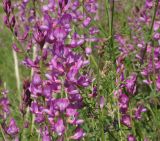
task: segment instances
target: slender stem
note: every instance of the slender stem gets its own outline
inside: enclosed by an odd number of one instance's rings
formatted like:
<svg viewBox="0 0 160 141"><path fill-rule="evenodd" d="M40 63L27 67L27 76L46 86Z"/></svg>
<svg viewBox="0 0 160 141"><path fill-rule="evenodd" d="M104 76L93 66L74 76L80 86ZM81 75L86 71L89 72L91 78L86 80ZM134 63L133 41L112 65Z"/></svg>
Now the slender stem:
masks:
<svg viewBox="0 0 160 141"><path fill-rule="evenodd" d="M21 83L20 82L20 75L19 71L18 60L17 53L12 49L14 61L14 66L16 79L17 87L19 97L19 101L21 101L21 97L20 92L21 94L20 87Z"/></svg>
<svg viewBox="0 0 160 141"><path fill-rule="evenodd" d="M34 45L33 48L33 53L32 60L34 61L37 55L37 45ZM31 72L31 78L33 76L34 70L32 67Z"/></svg>
<svg viewBox="0 0 160 141"><path fill-rule="evenodd" d="M103 125L103 109L101 110L100 108L101 116L101 132L102 130L101 137L102 135L101 140L101 141L105 141L104 126Z"/></svg>
<svg viewBox="0 0 160 141"><path fill-rule="evenodd" d="M8 141L7 140L4 133L1 123L0 125L1 133L4 140L4 141Z"/></svg>
<svg viewBox="0 0 160 141"><path fill-rule="evenodd" d="M32 135L34 127L35 116L32 114L32 119L31 126L30 135Z"/></svg>
<svg viewBox="0 0 160 141"><path fill-rule="evenodd" d="M115 3L114 0L112 0L112 3L111 12L112 10L111 15L112 13L111 17L111 21L109 22L111 22L110 27L110 37L111 35L110 44L111 52L110 53L112 57L113 55L113 59L115 59L114 50L113 52L114 45L114 41L113 28L114 24L113 26L114 16L114 7Z"/></svg>
<svg viewBox="0 0 160 141"><path fill-rule="evenodd" d="M131 119L131 123L132 131L134 134L135 136L136 134L134 122L132 118L133 116L132 111L133 107L132 109L131 104L129 104L129 112Z"/></svg>
<svg viewBox="0 0 160 141"><path fill-rule="evenodd" d="M92 62L96 68L96 70L100 69L98 67L97 61L96 63L95 59L93 55L90 55L90 58Z"/></svg>
<svg viewBox="0 0 160 141"><path fill-rule="evenodd" d="M115 52L113 51L114 45L114 38L113 29L114 15L114 10L115 4L114 0L112 0L112 6L109 5L111 5L109 1L107 0L107 2L105 3L107 11L106 9L107 13L108 19L109 33L109 34L111 38L110 37L109 48L109 52L110 58L111 60L113 56L113 60L115 60L115 55L113 53ZM110 10L111 7L111 12Z"/></svg>
<svg viewBox="0 0 160 141"><path fill-rule="evenodd" d="M151 36L154 24L155 20L158 7L158 3L160 3L158 1L160 0L156 0L156 5L155 6L154 13L151 26L149 34Z"/></svg>
<svg viewBox="0 0 160 141"><path fill-rule="evenodd" d="M106 0L106 4L105 2L106 8L108 19L109 33L111 28L111 24L110 21L111 21L110 18L111 20L110 13L110 9L109 2L110 1Z"/></svg>
<svg viewBox="0 0 160 141"><path fill-rule="evenodd" d="M120 116L119 106L117 106L118 114L118 121L119 131L120 141L122 141L122 134L121 129ZM116 102L118 103L118 101ZM117 104L117 105L118 105L119 104Z"/></svg>
<svg viewBox="0 0 160 141"><path fill-rule="evenodd" d="M41 138L40 131L39 129L38 136L38 141L40 141L40 136Z"/></svg>

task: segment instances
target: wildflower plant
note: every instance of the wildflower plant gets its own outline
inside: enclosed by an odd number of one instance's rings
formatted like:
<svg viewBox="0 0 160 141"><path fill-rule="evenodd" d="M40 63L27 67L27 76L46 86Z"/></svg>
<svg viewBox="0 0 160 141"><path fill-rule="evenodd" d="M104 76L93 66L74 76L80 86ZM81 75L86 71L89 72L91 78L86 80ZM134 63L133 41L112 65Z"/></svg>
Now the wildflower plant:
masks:
<svg viewBox="0 0 160 141"><path fill-rule="evenodd" d="M20 102L20 109L25 123L28 119L28 115L32 115L31 128L31 135L36 130L37 133L44 141L54 139L67 140L71 139L78 140L84 137L85 133L80 125L84 123L84 119L79 118L79 110L85 107L83 100L84 97L82 93L84 89L92 90L91 85L94 81L92 74L88 66L89 62L89 54L92 52L85 51L85 46L88 45L87 50L91 50L91 42L97 42L98 40L94 35L98 32L98 28L90 26L92 17L87 15L88 11L92 15L97 15L97 8L98 4L94 1L88 1L84 2L78 1L49 1L48 3L41 1L41 5L39 5L38 1L22 1L22 3L13 3L9 0L4 0L3 4L6 15L4 19L5 24L13 34L17 43L13 43L13 48L16 52L24 54L24 59L21 63L32 71L31 80L25 80L23 86L23 96ZM15 120L11 118L7 132L9 134L23 134L23 129L21 132L16 125ZM33 46L36 46L35 51L35 57L33 61L29 56L33 54L32 50ZM80 48L80 53L77 53L76 48ZM32 4L32 8L28 9L28 5ZM88 32L83 29L90 27ZM19 12L15 12L18 7ZM96 20L96 17L92 20ZM75 31L79 29L79 32Z"/></svg>
<svg viewBox="0 0 160 141"><path fill-rule="evenodd" d="M96 0L23 0L19 1L3 0L4 23L12 37L12 45L13 55L18 56L18 60L15 59L15 68L17 79L17 85L18 93L15 102L10 98L12 91L8 91L6 86L0 90L0 129L3 140L25 140L59 141L82 140L102 141L113 140L126 140L131 141L146 140L157 140L159 136L154 132L160 129L157 121L160 119L158 115L159 111L159 93L160 89L159 58L160 35L159 31L160 27L160 0L147 0L141 5L134 8L130 18L128 16L127 24L129 32L127 37L120 32L117 27L118 22L116 15L119 9L118 1L113 0L100 2ZM20 76L19 67L23 67L29 72L28 76L22 79Z"/></svg>

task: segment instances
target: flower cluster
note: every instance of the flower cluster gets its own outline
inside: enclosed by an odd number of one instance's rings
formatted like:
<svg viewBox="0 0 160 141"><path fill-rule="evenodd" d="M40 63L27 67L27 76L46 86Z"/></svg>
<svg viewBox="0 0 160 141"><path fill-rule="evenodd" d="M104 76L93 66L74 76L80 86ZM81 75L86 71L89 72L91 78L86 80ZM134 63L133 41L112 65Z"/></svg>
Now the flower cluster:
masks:
<svg viewBox="0 0 160 141"><path fill-rule="evenodd" d="M119 93L118 98L119 106L121 114L122 112L121 123L124 125L130 128L132 127L131 122L132 118L139 120L141 119L141 113L146 111L146 109L143 105L139 104L137 104L137 108L134 112L134 117L131 117L131 115L127 114L129 103L131 103L131 98L138 93L137 86L140 87L141 83L145 83L146 84L150 87L154 87L153 81L157 78L155 83L155 87L157 87L157 91L159 91L159 65L159 39L160 41L159 30L160 29L159 22L160 22L158 18L160 13L159 9L160 5L160 3L158 0L156 3L151 0L146 0L145 4L141 9L137 8L136 11L135 18L129 18L129 22L131 29L133 32L130 38L134 41L130 43L129 44L129 39L125 38L120 35L116 35L116 39L120 45L119 49L121 53L119 57L117 59L117 70L120 76L117 76L117 85L119 85L119 90L115 92L117 93L115 94ZM129 57L132 61L133 65L133 73L132 73L127 77L129 78L125 78L128 72L125 69L125 62ZM132 135L128 135L128 141L132 140L136 140L136 138ZM144 26L149 29L149 35L145 36ZM152 16L150 10L154 9L154 16ZM142 82L137 81L137 80L142 78ZM139 16L138 18L137 16L137 12Z"/></svg>
<svg viewBox="0 0 160 141"><path fill-rule="evenodd" d="M93 82L92 74L89 67L89 56L92 51L91 47L92 43L97 44L98 39L96 38L96 34L100 31L96 27L92 25L92 20L97 20L97 11L98 5L96 0L91 0L83 2L78 0L74 1L70 0L61 0L55 1L51 0L47 3L43 1L40 2L32 0L33 8L27 10L27 5L32 3L29 1L23 0L22 3L14 3L15 8L18 7L19 12L15 14L17 22L12 30L15 37L22 47L18 48L16 44L13 44L13 48L16 52L25 53L25 58L21 63L33 72L31 80L25 80L23 87L23 95L20 107L21 113L26 116L28 106L32 115L38 132L41 136L43 141L49 141L53 138L60 140L69 139L79 140L84 137L85 133L81 125L85 121L78 116L80 111L84 106L82 89L90 89ZM7 7L6 13L14 10L8 10L8 7L11 7L11 1L7 0L4 0L4 6ZM14 126L16 121L11 120L10 127ZM32 60L29 55L32 54L32 48L34 57ZM67 132L69 126L72 131ZM92 95L96 95L95 89ZM12 132L13 127L8 130ZM25 11L29 11L28 15ZM24 34L20 34L23 30ZM76 52L80 49L79 53ZM16 131L18 132L18 127Z"/></svg>
<svg viewBox="0 0 160 141"><path fill-rule="evenodd" d="M1 121L0 123L3 128L4 132L10 136L14 139L18 138L17 137L18 132L19 134L19 128L18 128L14 119L14 118L11 117L10 110L10 103L7 97L8 93L8 91L7 90L3 90L1 93L0 102L0 115ZM9 123L7 122L9 119Z"/></svg>
<svg viewBox="0 0 160 141"><path fill-rule="evenodd" d="M3 1L3 7L4 11L6 14L6 16L4 18L4 22L7 27L11 29L14 28L15 24L16 20L15 22L15 17L13 13L13 6L12 8L11 1L10 0L7 0Z"/></svg>

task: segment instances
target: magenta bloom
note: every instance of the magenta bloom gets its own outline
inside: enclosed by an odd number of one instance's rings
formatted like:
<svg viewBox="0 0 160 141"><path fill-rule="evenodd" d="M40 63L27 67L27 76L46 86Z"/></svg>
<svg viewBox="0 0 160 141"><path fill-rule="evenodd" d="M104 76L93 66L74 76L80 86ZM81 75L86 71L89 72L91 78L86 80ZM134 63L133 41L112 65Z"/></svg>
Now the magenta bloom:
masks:
<svg viewBox="0 0 160 141"><path fill-rule="evenodd" d="M137 75L136 74L132 74L132 76L131 74L127 80L126 79L126 84L125 84L127 92L129 92L131 94L135 94L136 90L136 85Z"/></svg>
<svg viewBox="0 0 160 141"><path fill-rule="evenodd" d="M14 2L14 6L11 6L11 0L4 0L3 6L6 14L4 20L5 23L15 35L17 40L22 44L22 51L14 44L13 49L17 52L21 52L25 55L22 64L29 68L33 73L33 75L27 86L28 87L23 87L23 97L21 105L21 112L25 113L28 106L30 110L30 113L34 115L34 120L37 131L40 131L42 141L47 141L59 139L60 140L64 140L65 135L64 134L65 130L76 129L71 139L80 140L85 135L84 131L80 127L84 120L79 117L82 108L87 105L83 100L84 88L86 92L90 92L90 86L93 81L91 68L88 66L90 62L89 56L92 52L91 46L94 42L96 45L99 40L95 34L99 32L98 28L91 26L92 19L97 20L97 14L98 2L95 0L88 0L83 2L78 0L73 1L65 0L57 0L59 1L51 0L47 1L41 0L39 7L35 6L36 2L33 0L33 4L32 8L28 5L31 1L27 0L23 0L19 3ZM8 128L8 134L15 134L19 132L19 130L13 120ZM7 112L7 101L0 102L0 106L2 105ZM97 89L95 87L91 95L94 98L97 94ZM102 109L104 105L104 99L102 96L100 106ZM65 124L69 121L71 128L66 129ZM83 47L86 55L80 51ZM85 7L87 12L81 10ZM55 135L51 136L52 135L51 131L53 131ZM92 15L87 15L87 13L91 13ZM87 30L83 34L83 30ZM89 48L84 48L89 45ZM13 12L15 8L16 12ZM73 49L77 47L77 50ZM33 54L33 58L31 58Z"/></svg>
<svg viewBox="0 0 160 141"><path fill-rule="evenodd" d="M146 8L147 8L151 9L153 6L153 1L151 0L146 0Z"/></svg>
<svg viewBox="0 0 160 141"><path fill-rule="evenodd" d="M42 49L45 43L46 33L41 30L40 27L37 26L37 28L34 34L34 37L36 41L40 46Z"/></svg>
<svg viewBox="0 0 160 141"><path fill-rule="evenodd" d="M120 95L118 101L119 99L119 104L120 110L122 113L126 113L128 108L129 100L128 96L124 94L122 94Z"/></svg>
<svg viewBox="0 0 160 141"><path fill-rule="evenodd" d="M22 52L20 50L15 43L12 45L12 49L13 48L15 52Z"/></svg>
<svg viewBox="0 0 160 141"><path fill-rule="evenodd" d="M122 124L130 128L131 126L131 117L128 115L122 115L121 122Z"/></svg>
<svg viewBox="0 0 160 141"><path fill-rule="evenodd" d="M43 95L47 98L51 98L52 96L52 89L50 85L48 84L49 85L46 84L43 88Z"/></svg>
<svg viewBox="0 0 160 141"><path fill-rule="evenodd" d="M56 123L55 122L54 128L55 132L60 136L64 133L65 129L64 123L62 118L61 120L60 117Z"/></svg>
<svg viewBox="0 0 160 141"><path fill-rule="evenodd" d="M6 131L7 133L8 134L12 136L14 136L18 134L19 133L19 129L16 124L15 120L12 118L10 121L9 125Z"/></svg>
<svg viewBox="0 0 160 141"><path fill-rule="evenodd" d="M54 35L58 42L62 42L67 36L67 33L63 27L59 27L55 29L54 34Z"/></svg>
<svg viewBox="0 0 160 141"><path fill-rule="evenodd" d="M55 100L54 106L56 107L54 108L60 111L64 111L69 105L69 100L65 98L63 98Z"/></svg>
<svg viewBox="0 0 160 141"><path fill-rule="evenodd" d="M138 120L140 120L143 112L146 112L146 108L144 106L140 105L139 105L136 110L135 113L135 118Z"/></svg>
<svg viewBox="0 0 160 141"><path fill-rule="evenodd" d="M41 85L42 81L40 75L36 73L33 75L32 83L34 86L38 86Z"/></svg>
<svg viewBox="0 0 160 141"><path fill-rule="evenodd" d="M0 111L1 109L3 113L5 113L9 114L10 113L9 104L10 104L8 99L4 97L2 98L0 98ZM1 115L1 114L0 113L0 115Z"/></svg>
<svg viewBox="0 0 160 141"><path fill-rule="evenodd" d="M127 141L136 141L136 139L131 133L129 136L128 134Z"/></svg>
<svg viewBox="0 0 160 141"><path fill-rule="evenodd" d="M78 114L78 113L77 109L73 108L67 108L66 111L66 115L70 117L75 116L79 115Z"/></svg>
<svg viewBox="0 0 160 141"><path fill-rule="evenodd" d="M74 135L70 137L71 138L69 139L78 140L82 139L85 135L84 130L83 132L83 128L82 130L79 126L75 131L75 134Z"/></svg>
<svg viewBox="0 0 160 141"><path fill-rule="evenodd" d="M83 25L85 27L86 27L90 24L91 20L91 19L92 18L88 17L84 20Z"/></svg>
<svg viewBox="0 0 160 141"><path fill-rule="evenodd" d="M41 130L42 140L43 141L51 141L51 136L50 138L49 132L47 127L45 127L44 130Z"/></svg>

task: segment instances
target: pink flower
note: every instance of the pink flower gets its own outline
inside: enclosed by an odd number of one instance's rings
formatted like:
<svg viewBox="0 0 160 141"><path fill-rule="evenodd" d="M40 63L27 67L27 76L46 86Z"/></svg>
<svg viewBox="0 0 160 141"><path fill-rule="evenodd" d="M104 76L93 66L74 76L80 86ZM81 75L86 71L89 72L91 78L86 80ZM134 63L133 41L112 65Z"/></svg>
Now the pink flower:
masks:
<svg viewBox="0 0 160 141"><path fill-rule="evenodd" d="M65 129L64 123L62 119L59 118L57 122L55 123L54 128L55 132L60 136L64 133Z"/></svg>
<svg viewBox="0 0 160 141"><path fill-rule="evenodd" d="M85 135L84 130L83 132L83 128L82 130L79 126L75 131L75 134L74 135L70 137L71 138L69 139L78 140L82 139Z"/></svg>
<svg viewBox="0 0 160 141"><path fill-rule="evenodd" d="M6 132L10 135L13 136L17 135L19 133L19 129L16 124L15 120L12 118L10 121L9 125Z"/></svg>
<svg viewBox="0 0 160 141"><path fill-rule="evenodd" d="M122 124L130 128L131 126L131 117L128 115L122 115L121 122Z"/></svg>

